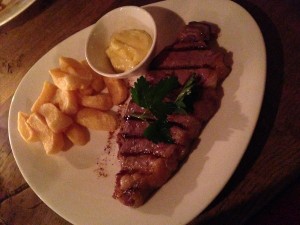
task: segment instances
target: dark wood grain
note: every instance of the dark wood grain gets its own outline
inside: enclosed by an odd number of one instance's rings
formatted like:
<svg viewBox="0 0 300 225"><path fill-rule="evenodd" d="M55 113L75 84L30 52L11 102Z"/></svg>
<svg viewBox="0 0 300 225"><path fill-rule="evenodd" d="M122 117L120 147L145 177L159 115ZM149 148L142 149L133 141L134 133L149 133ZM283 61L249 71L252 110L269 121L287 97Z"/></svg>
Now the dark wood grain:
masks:
<svg viewBox="0 0 300 225"><path fill-rule="evenodd" d="M236 171L223 190L211 204L197 217L189 224L242 224L254 222L253 217L273 199L287 188L300 177L300 46L300 2L296 0L279 1L253 0L246 1L238 0L237 2L251 14L258 24L261 30L266 44L267 56L267 81L262 108L255 131L245 154ZM82 1L53 0L49 1L37 1L23 13L16 18L0 28L0 156L0 224L42 224L63 225L70 224L50 209L36 196L26 183L19 171L12 154L8 139L7 122L8 110L11 98L22 78L35 62L58 43L73 34L94 23L106 12L114 8L124 5L142 5L156 1L148 1L128 0L124 1L102 0ZM294 220L288 224L296 224Z"/></svg>

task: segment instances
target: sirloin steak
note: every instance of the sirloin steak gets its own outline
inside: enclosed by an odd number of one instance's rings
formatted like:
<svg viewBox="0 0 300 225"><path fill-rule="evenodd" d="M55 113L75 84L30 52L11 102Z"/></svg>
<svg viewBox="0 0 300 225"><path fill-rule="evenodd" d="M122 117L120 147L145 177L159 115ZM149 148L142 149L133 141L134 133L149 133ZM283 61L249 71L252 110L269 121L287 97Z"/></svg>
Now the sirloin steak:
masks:
<svg viewBox="0 0 300 225"><path fill-rule="evenodd" d="M144 137L143 133L149 124L149 121L140 120L132 116L134 114L142 114L146 111L131 100L123 117L117 138L117 142L119 147L118 156L121 166L121 170L116 176L116 182L113 197L121 202L125 205L133 207L138 207L145 203L150 196L158 189L167 182L170 178L179 168L184 160L188 155L195 140L197 140L206 123L210 120L220 107L220 103L223 95L222 83L229 74L231 70L232 61L231 54L218 46L216 41L220 30L216 25L205 22L190 22L181 31L172 45L168 46L153 59L145 76L146 80L154 85L166 77L175 76L182 87L192 75L196 77L198 93L197 98L193 103L193 111L188 114L174 114L168 115L167 120L171 124L170 133L174 143L168 143L161 142L155 143Z"/></svg>

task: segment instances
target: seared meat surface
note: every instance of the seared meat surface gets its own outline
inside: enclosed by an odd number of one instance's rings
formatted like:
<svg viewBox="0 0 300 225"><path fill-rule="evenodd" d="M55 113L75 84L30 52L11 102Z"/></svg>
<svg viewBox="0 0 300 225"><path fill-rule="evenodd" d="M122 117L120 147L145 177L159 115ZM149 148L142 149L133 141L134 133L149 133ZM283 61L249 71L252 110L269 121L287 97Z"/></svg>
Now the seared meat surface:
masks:
<svg viewBox="0 0 300 225"><path fill-rule="evenodd" d="M190 152L193 143L199 136L206 123L212 118L219 108L223 94L222 87L222 83L229 74L231 70L231 65L226 58L230 54L222 49L213 47L218 37L219 29L217 26L206 22L191 22L183 28L172 45L168 46L159 54L153 60L145 76L146 80L152 84L156 84L161 80L167 77L173 76L177 77L182 88L192 75L196 78L198 91L196 99L193 103L193 111L187 114L174 114L168 115L167 119L170 125L170 133L174 143L154 143L143 136L144 131L154 118L148 118L148 120L143 120L131 115L141 115L147 111L130 100L117 137L117 142L119 146L118 158L121 165L121 170L116 176L116 183L113 197L117 199L127 206L136 207L140 206L178 170L184 160ZM169 96L169 101L172 101L172 96Z"/></svg>

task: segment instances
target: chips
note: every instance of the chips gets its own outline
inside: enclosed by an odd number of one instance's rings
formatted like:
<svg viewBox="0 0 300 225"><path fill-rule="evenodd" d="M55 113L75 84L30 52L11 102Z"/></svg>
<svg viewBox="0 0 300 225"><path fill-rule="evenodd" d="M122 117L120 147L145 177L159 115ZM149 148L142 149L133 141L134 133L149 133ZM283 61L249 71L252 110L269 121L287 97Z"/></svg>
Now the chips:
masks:
<svg viewBox="0 0 300 225"><path fill-rule="evenodd" d="M58 105L59 109L64 113L70 115L77 114L75 113L79 110L79 106L78 99L76 91L72 91L57 89L56 93L53 99L53 103L56 105Z"/></svg>
<svg viewBox="0 0 300 225"><path fill-rule="evenodd" d="M112 99L110 95L106 93L99 93L101 94L94 95L88 96L90 95L85 95L81 97L81 105L87 107L93 108L105 111L107 111L113 107L113 104Z"/></svg>
<svg viewBox="0 0 300 225"><path fill-rule="evenodd" d="M27 122L27 120L29 117L29 115L25 113L21 112L18 112L18 130L21 136L25 141L29 143L31 142L35 142L39 140L37 133L33 130Z"/></svg>
<svg viewBox="0 0 300 225"><path fill-rule="evenodd" d="M118 127L119 123L118 117L117 113L116 113L112 111L106 111L106 112L95 109L88 108L84 108L80 110L79 111L76 116L76 122L88 128L96 130L114 131Z"/></svg>
<svg viewBox="0 0 300 225"><path fill-rule="evenodd" d="M92 78L91 68L90 70L89 67L83 64L72 58L64 57L60 57L59 60L59 65L61 70L70 75L72 75L81 79L89 80L89 82Z"/></svg>
<svg viewBox="0 0 300 225"><path fill-rule="evenodd" d="M127 85L124 80L120 79L113 78L103 77L105 84L107 87L109 93L111 94L113 103L114 105L118 105L124 102L128 97L129 92L128 89Z"/></svg>
<svg viewBox="0 0 300 225"><path fill-rule="evenodd" d="M88 87L91 82L91 80L86 79L82 79L81 77L74 75L69 74L63 71L59 68L57 68L49 70L49 72L55 85L62 90L73 90L84 89Z"/></svg>
<svg viewBox="0 0 300 225"><path fill-rule="evenodd" d="M92 78L91 87L94 91L99 92L100 92L105 88L105 84L103 78L103 77L98 74L93 70L91 69L86 60L84 60L81 62L84 67L92 74Z"/></svg>
<svg viewBox="0 0 300 225"><path fill-rule="evenodd" d="M67 129L67 130L65 133L68 138L73 144L78 145L85 145L90 139L90 134L87 128L78 124L74 123Z"/></svg>
<svg viewBox="0 0 300 225"><path fill-rule="evenodd" d="M64 138L62 133L54 133L48 126L45 119L40 115L36 113L32 113L27 120L27 122L30 126L37 134L39 139L42 143L46 152L46 154L52 154L58 152L62 150L64 146Z"/></svg>
<svg viewBox="0 0 300 225"><path fill-rule="evenodd" d="M44 116L45 119L49 128L55 133L59 133L65 131L73 122L72 118L66 115L59 110L56 106L51 103L45 103L40 107L38 112L43 116Z"/></svg>
<svg viewBox="0 0 300 225"><path fill-rule="evenodd" d="M109 78L104 78L93 71L85 60L80 62L72 58L64 57L59 57L59 67L49 70L51 76L54 84L45 81L41 92L31 109L31 113L27 114L22 112L18 112L18 130L22 138L29 143L39 141L43 144L46 154L51 154L68 149L70 145L77 145L81 146L87 144L90 139L89 129L107 131L115 131L119 125L119 114L111 110L114 105L118 105L124 102L128 96L128 89L126 81ZM108 93L105 92L107 87Z"/></svg>
<svg viewBox="0 0 300 225"><path fill-rule="evenodd" d="M43 85L43 88L40 94L37 99L34 103L31 109L31 112L37 112L40 106L45 103L51 102L53 98L55 95L57 88L56 86L49 82L45 81Z"/></svg>

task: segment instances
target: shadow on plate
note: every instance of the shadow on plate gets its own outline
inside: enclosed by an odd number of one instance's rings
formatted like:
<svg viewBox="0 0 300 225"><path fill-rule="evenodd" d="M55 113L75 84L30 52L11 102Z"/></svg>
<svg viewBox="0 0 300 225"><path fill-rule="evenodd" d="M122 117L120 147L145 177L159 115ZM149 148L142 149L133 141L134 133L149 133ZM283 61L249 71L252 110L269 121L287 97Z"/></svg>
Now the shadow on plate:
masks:
<svg viewBox="0 0 300 225"><path fill-rule="evenodd" d="M282 87L284 76L284 68L283 49L279 33L269 17L256 6L251 3L242 1L235 1L249 12L256 21L262 33L266 45L267 65L267 71L265 91L261 111L254 132L244 155L235 172L225 187L212 203L208 206L206 210L195 219L196 223L190 223L193 224L197 224L203 221L207 212L218 206L218 204L228 197L233 190L240 184L251 169L261 153L272 129L273 128L278 110L280 99L282 92ZM222 221L222 215L220 215L217 221ZM206 224L211 224L208 220Z"/></svg>

